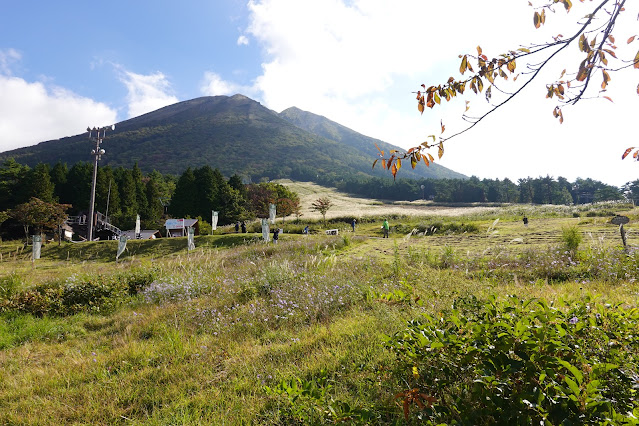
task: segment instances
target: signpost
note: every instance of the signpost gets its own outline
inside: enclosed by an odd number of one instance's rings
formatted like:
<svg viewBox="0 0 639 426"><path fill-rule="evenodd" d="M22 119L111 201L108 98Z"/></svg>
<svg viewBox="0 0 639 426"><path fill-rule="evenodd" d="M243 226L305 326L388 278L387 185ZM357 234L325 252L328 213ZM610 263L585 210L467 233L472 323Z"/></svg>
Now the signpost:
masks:
<svg viewBox="0 0 639 426"><path fill-rule="evenodd" d="M266 242L270 241L269 240L269 235L270 231L269 227L269 223L268 219L262 219L262 232L263 240Z"/></svg>
<svg viewBox="0 0 639 426"><path fill-rule="evenodd" d="M189 227L188 229L187 240L187 247L188 251L191 251L195 249L194 238L194 233L195 229L193 227Z"/></svg>
<svg viewBox="0 0 639 426"><path fill-rule="evenodd" d="M218 221L219 213L218 211L212 211L212 219L211 223L212 227L212 231L216 230Z"/></svg>
<svg viewBox="0 0 639 426"><path fill-rule="evenodd" d="M276 212L276 205L274 204L269 204L269 216L270 222L271 224L275 224Z"/></svg>
<svg viewBox="0 0 639 426"><path fill-rule="evenodd" d="M620 232L624 248L624 249L627 253L627 243L626 234L623 225L629 223L630 219L628 217L624 216L617 215L611 219L611 223L617 225L619 225L620 229Z"/></svg>
<svg viewBox="0 0 639 426"><path fill-rule="evenodd" d="M41 249L42 239L41 235L33 235L32 238L32 254L33 260L37 260L40 259L41 255Z"/></svg>

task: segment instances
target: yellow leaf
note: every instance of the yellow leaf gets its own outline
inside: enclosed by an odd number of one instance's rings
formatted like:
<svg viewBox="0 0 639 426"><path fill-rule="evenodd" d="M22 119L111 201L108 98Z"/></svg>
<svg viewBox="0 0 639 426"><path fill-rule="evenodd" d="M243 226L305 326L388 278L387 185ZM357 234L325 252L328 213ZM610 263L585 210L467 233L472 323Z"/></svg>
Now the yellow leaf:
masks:
<svg viewBox="0 0 639 426"><path fill-rule="evenodd" d="M418 104L418 111L423 114L424 110L424 104L420 102Z"/></svg>
<svg viewBox="0 0 639 426"><path fill-rule="evenodd" d="M465 54L464 56L461 63L460 68L460 72L462 75L464 74L466 70L468 65L467 61L467 57Z"/></svg>
<svg viewBox="0 0 639 426"><path fill-rule="evenodd" d="M444 153L444 150L443 143L440 143L438 151L438 155L439 159L441 159Z"/></svg>
<svg viewBox="0 0 639 426"><path fill-rule="evenodd" d="M427 153L428 156L431 162L434 162L434 160L433 156L429 153Z"/></svg>
<svg viewBox="0 0 639 426"><path fill-rule="evenodd" d="M401 161L401 160L399 157L396 162L396 167L398 171L402 166Z"/></svg>
<svg viewBox="0 0 639 426"><path fill-rule="evenodd" d="M634 59L634 67L635 69L639 69L639 51L638 51Z"/></svg>

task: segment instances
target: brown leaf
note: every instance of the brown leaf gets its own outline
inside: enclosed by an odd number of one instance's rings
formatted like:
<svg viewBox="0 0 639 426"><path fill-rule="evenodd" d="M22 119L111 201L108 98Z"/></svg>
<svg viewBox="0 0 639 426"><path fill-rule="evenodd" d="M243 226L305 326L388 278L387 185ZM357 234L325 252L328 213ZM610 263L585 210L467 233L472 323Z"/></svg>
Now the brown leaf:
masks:
<svg viewBox="0 0 639 426"><path fill-rule="evenodd" d="M444 153L444 150L443 143L440 143L438 151L438 155L439 159L441 159Z"/></svg>
<svg viewBox="0 0 639 426"><path fill-rule="evenodd" d="M633 42L636 36L635 35L631 36L627 41L627 44L629 44Z"/></svg>
<svg viewBox="0 0 639 426"><path fill-rule="evenodd" d="M609 101L614 103L612 99L611 98L607 96L603 96L603 98L609 100Z"/></svg>
<svg viewBox="0 0 639 426"><path fill-rule="evenodd" d="M378 161L378 159L376 159L373 164L372 166L373 170Z"/></svg>
<svg viewBox="0 0 639 426"><path fill-rule="evenodd" d="M444 126L443 121L440 120L441 132L443 134L445 130L445 124Z"/></svg>
<svg viewBox="0 0 639 426"><path fill-rule="evenodd" d="M634 59L634 67L635 69L639 69L639 51L638 51Z"/></svg>
<svg viewBox="0 0 639 426"><path fill-rule="evenodd" d="M622 160L626 158L635 147L631 147L626 149L622 156Z"/></svg>

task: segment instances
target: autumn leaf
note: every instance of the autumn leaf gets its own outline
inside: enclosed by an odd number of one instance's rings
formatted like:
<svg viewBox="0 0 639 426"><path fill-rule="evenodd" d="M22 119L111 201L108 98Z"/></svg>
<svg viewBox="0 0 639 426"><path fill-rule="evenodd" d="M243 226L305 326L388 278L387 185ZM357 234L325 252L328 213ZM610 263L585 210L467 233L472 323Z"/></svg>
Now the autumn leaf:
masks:
<svg viewBox="0 0 639 426"><path fill-rule="evenodd" d="M438 155L439 159L441 159L444 153L444 150L443 143L440 143L438 151Z"/></svg>
<svg viewBox="0 0 639 426"><path fill-rule="evenodd" d="M606 96L605 96L602 98L609 100L609 101L614 103L612 99L610 97Z"/></svg>
<svg viewBox="0 0 639 426"><path fill-rule="evenodd" d="M443 134L445 130L445 124L444 126L443 121L440 120L441 132Z"/></svg>
<svg viewBox="0 0 639 426"><path fill-rule="evenodd" d="M627 41L627 44L629 44L633 42L636 36L635 35L631 36Z"/></svg>
<svg viewBox="0 0 639 426"><path fill-rule="evenodd" d="M467 56L465 54L464 56L461 63L460 68L460 73L463 75L465 72L467 68L468 64L467 60Z"/></svg>
<svg viewBox="0 0 639 426"><path fill-rule="evenodd" d="M541 18L539 13L535 11L534 16L534 25L536 29L540 28L541 22Z"/></svg>
<svg viewBox="0 0 639 426"><path fill-rule="evenodd" d="M638 51L634 59L634 67L635 69L639 69L639 51Z"/></svg>
<svg viewBox="0 0 639 426"><path fill-rule="evenodd" d="M626 158L635 147L629 147L631 148L627 148L622 156L622 160Z"/></svg>

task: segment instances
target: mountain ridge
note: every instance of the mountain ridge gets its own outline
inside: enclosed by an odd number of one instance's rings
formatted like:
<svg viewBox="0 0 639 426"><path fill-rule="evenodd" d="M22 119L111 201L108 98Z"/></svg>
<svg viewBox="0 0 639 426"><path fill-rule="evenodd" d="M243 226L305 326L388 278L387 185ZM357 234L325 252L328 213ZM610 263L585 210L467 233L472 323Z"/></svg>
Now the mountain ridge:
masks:
<svg viewBox="0 0 639 426"><path fill-rule="evenodd" d="M244 95L238 94L231 96L216 96L202 97L176 103L142 115L116 123L115 131L107 133L102 145L106 152L99 165L132 167L136 161L143 172L157 170L163 173L181 174L187 167L200 167L206 165L219 169L224 175L240 174L251 180L282 178L314 181L321 176L337 179L350 174L365 176L389 176L388 172L371 166L377 154L374 142L385 150L398 148L379 140L367 137L324 117L292 107L278 114ZM54 164L59 161L72 165L80 161L90 161L91 144L86 133L0 153L0 162L10 157L32 167L39 162ZM402 177L466 177L456 172L437 165L431 168L419 167L415 170L406 170Z"/></svg>

